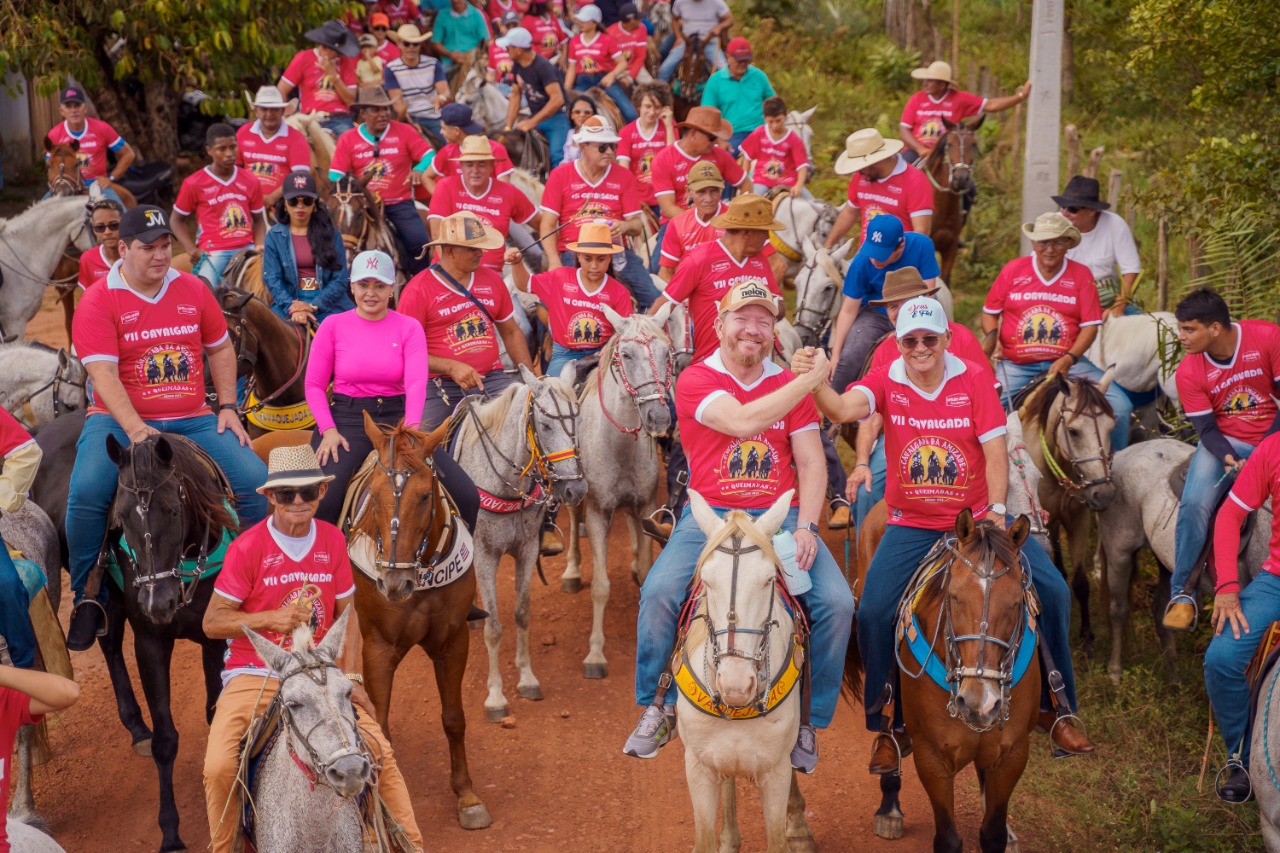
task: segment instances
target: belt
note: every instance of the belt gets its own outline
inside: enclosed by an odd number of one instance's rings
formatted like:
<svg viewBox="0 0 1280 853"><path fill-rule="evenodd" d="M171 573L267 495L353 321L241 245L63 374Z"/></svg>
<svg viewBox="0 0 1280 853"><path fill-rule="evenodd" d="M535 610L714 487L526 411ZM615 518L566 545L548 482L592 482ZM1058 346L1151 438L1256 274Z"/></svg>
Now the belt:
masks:
<svg viewBox="0 0 1280 853"><path fill-rule="evenodd" d="M333 404L354 408L361 408L391 406L404 406L406 399L406 395L358 397L353 397L335 393L333 397Z"/></svg>

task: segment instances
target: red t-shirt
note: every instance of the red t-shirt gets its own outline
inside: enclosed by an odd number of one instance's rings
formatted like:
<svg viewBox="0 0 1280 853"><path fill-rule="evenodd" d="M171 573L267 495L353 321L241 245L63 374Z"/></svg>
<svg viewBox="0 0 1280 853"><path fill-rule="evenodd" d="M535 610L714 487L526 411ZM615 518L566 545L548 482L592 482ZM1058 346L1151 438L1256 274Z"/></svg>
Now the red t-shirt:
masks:
<svg viewBox="0 0 1280 853"><path fill-rule="evenodd" d="M401 57L400 47L388 38L376 50L376 55L382 59L384 65L392 61Z"/></svg>
<svg viewBox="0 0 1280 853"><path fill-rule="evenodd" d="M551 173L545 187L541 204L542 209L555 215L561 223L568 223L557 233L557 249L565 252L568 243L577 241L582 224L593 219L620 220L641 214L642 206L636 181L628 170L617 164L612 164L598 182L592 184L583 177L579 160L557 166Z"/></svg>
<svg viewBox="0 0 1280 853"><path fill-rule="evenodd" d="M299 108L301 113L323 112L334 114L344 114L349 112L348 107L335 90L332 83L321 67L316 48L299 51L292 59L281 78L288 86L296 88L300 101ZM353 89L357 87L356 68L358 57L341 57L336 60L339 77L346 86Z"/></svg>
<svg viewBox="0 0 1280 853"><path fill-rule="evenodd" d="M6 458L15 451L35 441L30 434L14 416L5 409L0 408L0 458Z"/></svg>
<svg viewBox="0 0 1280 853"><path fill-rule="evenodd" d="M228 547L222 568L215 583L215 592L239 604L244 613L258 613L276 610L300 599L305 584L319 587L320 595L312 601L312 628L314 641L320 642L335 620L337 600L354 595L355 587L345 538L337 526L321 521L313 521L309 536L313 541L303 554L289 553L278 541L272 518L268 517L239 535ZM224 660L224 681L238 674L266 674L269 670L248 639L242 634L229 640ZM261 635L287 650L292 649L292 636L272 631L261 631Z"/></svg>
<svg viewBox="0 0 1280 853"><path fill-rule="evenodd" d="M206 167L188 176L183 182L173 208L174 212L187 216L195 214L200 230L198 246L205 251L239 250L252 245L254 240L253 226L255 217L264 214L264 201L262 188L258 179L248 172L237 167L229 180L223 182Z"/></svg>
<svg viewBox="0 0 1280 853"><path fill-rule="evenodd" d="M1234 502L1249 512L1256 511L1270 498L1273 507L1280 506L1280 434L1274 434L1261 441L1249 457L1228 494ZM1269 540L1270 553L1260 569L1275 575L1280 575L1280 526L1273 523ZM1226 586L1226 581L1219 576L1216 583ZM1261 629L1251 626L1256 631Z"/></svg>
<svg viewBox="0 0 1280 853"><path fill-rule="evenodd" d="M910 130L913 136L929 148L933 148L946 131L943 120L955 124L965 118L982 114L987 99L950 87L941 100L935 100L922 90L914 93L906 103L900 124Z"/></svg>
<svg viewBox="0 0 1280 853"><path fill-rule="evenodd" d="M749 279L761 279L780 300L782 295L764 254L752 256L739 264L718 239L698 247L688 254L665 289L664 296L672 302L687 302L694 328L695 358L705 358L720 345L714 329L714 322L719 312L719 303L724 294L736 284Z"/></svg>
<svg viewBox="0 0 1280 853"><path fill-rule="evenodd" d="M537 17L527 14L520 25L530 33L533 41L533 50L540 55L550 60L555 57L558 47L568 39L568 35L558 21L550 17Z"/></svg>
<svg viewBox="0 0 1280 853"><path fill-rule="evenodd" d="M667 226L660 249L660 266L675 269L686 254L701 245L722 238L724 229L711 225L710 220L702 221L695 208L690 208L670 221ZM717 214L723 213L727 208L727 203L721 201Z"/></svg>
<svg viewBox="0 0 1280 853"><path fill-rule="evenodd" d="M712 147L709 153L700 157L690 157L677 143L667 147L654 158L652 164L652 178L655 195L673 194L678 205L683 208L689 207L687 189L688 173L696 163L702 160L709 160L715 164L728 186L736 186L744 180L745 174L738 162L726 151L718 145Z"/></svg>
<svg viewBox="0 0 1280 853"><path fill-rule="evenodd" d="M409 125L392 120L383 135L376 143L363 134L363 125L344 132L337 143L331 165L331 171L358 175L365 183L366 187L385 203L390 204L411 199L411 174L414 168L431 149L423 137ZM379 152L376 160L374 154L375 147Z"/></svg>
<svg viewBox="0 0 1280 853"><path fill-rule="evenodd" d="M514 62L505 48L499 45L496 40L489 41L488 52L488 68L494 72L496 83L514 84ZM491 146L499 144L491 142Z"/></svg>
<svg viewBox="0 0 1280 853"><path fill-rule="evenodd" d="M406 23L414 23L421 15L418 3L413 0L400 0L394 3L387 0L379 0L376 11L387 15L392 29L396 29Z"/></svg>
<svg viewBox="0 0 1280 853"><path fill-rule="evenodd" d="M311 163L311 149L306 139L301 133L282 122L279 130L275 136L269 139L263 137L259 121L239 127L236 134L238 149L237 164L258 178L264 197L274 192L282 186L286 174L292 171L309 171Z"/></svg>
<svg viewBox="0 0 1280 853"><path fill-rule="evenodd" d="M202 351L228 340L227 326L220 305L211 291L199 277L170 269L159 294L152 300L143 298L125 284L118 267L113 269L102 284L85 291L74 317L72 338L78 355L85 366L97 361L117 363L119 378L135 410L145 420L169 420L193 417L211 412L205 400ZM89 408L90 414L107 413L106 409L96 403Z"/></svg>
<svg viewBox="0 0 1280 853"><path fill-rule="evenodd" d="M119 133L110 125L104 121L87 116L85 129L77 136L70 131L65 121L56 125L50 129L47 135L54 144L69 144L74 141L79 143L76 155L82 178L87 181L106 176L108 172L107 150L117 151L122 149L125 142Z"/></svg>
<svg viewBox="0 0 1280 853"><path fill-rule="evenodd" d="M503 15L511 11L515 11L522 16L528 12L529 3L518 0L508 3L503 3L502 0L488 0L486 8L486 13L489 20L495 23L500 22Z"/></svg>
<svg viewBox="0 0 1280 853"><path fill-rule="evenodd" d="M590 44L586 43L584 35L580 33L570 39L568 49L568 60L578 73L592 75L609 73L616 63L617 58L621 56L621 51L608 34L598 31L596 37Z"/></svg>
<svg viewBox="0 0 1280 853"><path fill-rule="evenodd" d="M607 275L598 291L589 292L581 280L579 269L572 267L560 267L554 270L532 276L529 288L548 309L550 333L554 341L564 347L574 350L595 350L607 343L615 331L600 306L607 305L623 317L630 317L634 311L631 293L622 283Z"/></svg>
<svg viewBox="0 0 1280 853"><path fill-rule="evenodd" d="M789 128L782 139L775 141L769 136L767 125L760 125L740 145L740 151L745 152L754 162L752 181L766 187L783 186L790 187L796 185L799 169L808 166L808 157L802 138Z"/></svg>
<svg viewBox="0 0 1280 853"><path fill-rule="evenodd" d="M1229 364L1224 366L1211 361L1205 353L1187 354L1177 368L1176 379L1180 399L1187 417L1212 414L1224 435L1258 446L1277 413L1277 405L1273 399L1276 384L1280 379L1280 327L1262 320L1244 320L1234 324L1238 335L1237 347Z"/></svg>
<svg viewBox="0 0 1280 853"><path fill-rule="evenodd" d="M1074 344L1081 328L1102 323L1102 311L1091 271L1083 264L1068 259L1053 280L1045 281L1041 276L1032 256L1023 256L1010 261L998 275L989 292L983 309L987 314L1000 314L1000 340L1002 357L1016 364L1030 364L1054 361L1064 355Z"/></svg>
<svg viewBox="0 0 1280 853"><path fill-rule="evenodd" d="M642 24L628 32L619 21L609 26L605 31L626 57L628 73L634 81L645 66L647 57L648 41L648 33L646 27Z"/></svg>
<svg viewBox="0 0 1280 853"><path fill-rule="evenodd" d="M460 157L460 143L449 143L439 150L428 169L440 177L447 177L459 174L459 164L455 158ZM504 177L514 171L514 166L504 145L494 140L489 140L491 152L495 158L493 165L494 169L493 174L497 177Z"/></svg>
<svg viewBox="0 0 1280 853"><path fill-rule="evenodd" d="M888 523L939 531L952 529L959 512L967 506L979 520L989 504L982 443L1006 434L1006 418L988 373L947 353L944 382L933 394L925 395L908 380L902 360L873 371L850 387L865 393L874 411L883 414L887 469L885 494L889 509Z"/></svg>
<svg viewBox="0 0 1280 853"><path fill-rule="evenodd" d="M77 284L82 290L86 290L96 282L106 277L110 270L112 265L105 260L103 247L99 245L81 254L79 262L79 271L77 279Z"/></svg>
<svg viewBox="0 0 1280 853"><path fill-rule="evenodd" d="M903 224L904 230L913 231L911 217L933 214L934 193L928 177L921 170L911 167L899 158L898 164L890 176L882 180L873 181L855 173L850 181L847 194L848 202L860 210L861 226L860 241L865 239L868 224L876 215L887 214L897 217Z"/></svg>
<svg viewBox="0 0 1280 853"><path fill-rule="evenodd" d="M523 224L531 221L537 213L536 208L523 192L510 184L492 179L484 192L479 196L472 195L465 186L461 175L440 179L430 203L430 218L439 219L460 211L472 211L502 235L508 235L511 221ZM482 262L486 266L501 272L503 265L504 248L499 248L485 251Z"/></svg>
<svg viewBox="0 0 1280 853"><path fill-rule="evenodd" d="M423 325L430 354L442 356L468 364L482 375L502 368L497 335L493 321L504 322L513 316L514 310L509 291L500 275L487 267L481 267L465 285L472 296L487 308L489 318L466 296L458 292L433 270L427 269L417 274L404 288L398 309L400 313L414 318ZM431 378L441 374L431 373Z"/></svg>
<svg viewBox="0 0 1280 853"><path fill-rule="evenodd" d="M967 363L983 368L994 378L994 370L989 359L983 351L980 341L968 327L956 322L950 322L949 326L953 336L948 352ZM867 370L868 374L878 369L886 367L901 356L895 337L891 336L879 344L875 351L870 365Z"/></svg>
<svg viewBox="0 0 1280 853"><path fill-rule="evenodd" d="M763 397L794 380L794 376L769 359L763 360L764 375L751 386L744 386L725 368L718 349L705 360L694 364L682 372L676 383L676 408L681 438L689 463L691 489L695 490L713 506L722 508L761 509L771 506L780 494L797 487L790 438L800 432L819 429L819 417L811 397L806 396L786 416L763 431L743 440L717 431L703 424L702 417L706 407L721 396L727 395L744 404ZM792 505L798 505L798 494L793 496Z"/></svg>
<svg viewBox="0 0 1280 853"><path fill-rule="evenodd" d="M653 162L659 153L668 146L665 130L659 121L649 138L644 136L637 120L625 125L619 134L621 140L617 151L618 161L632 172L638 183L641 200L645 205L656 205L657 201L653 186L652 171ZM620 162L626 157L627 163Z"/></svg>
<svg viewBox="0 0 1280 853"><path fill-rule="evenodd" d="M12 756L15 748L17 732L22 725L37 724L43 720L44 715L32 715L30 711L31 697L11 688L0 687L0 749L4 750L6 758ZM8 803L11 784L11 770L14 765L13 760L0 760L0 797L3 797L3 802ZM11 849L4 820L0 822L0 853L8 853Z"/></svg>

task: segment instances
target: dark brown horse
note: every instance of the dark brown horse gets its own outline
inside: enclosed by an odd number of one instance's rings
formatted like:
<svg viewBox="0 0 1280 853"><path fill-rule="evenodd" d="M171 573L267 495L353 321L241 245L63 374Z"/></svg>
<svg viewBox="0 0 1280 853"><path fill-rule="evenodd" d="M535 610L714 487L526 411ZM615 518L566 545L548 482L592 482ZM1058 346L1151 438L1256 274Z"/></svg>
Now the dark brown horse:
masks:
<svg viewBox="0 0 1280 853"><path fill-rule="evenodd" d="M496 131L489 134L490 138L502 144L507 150L511 162L518 168L526 171L544 183L548 177L551 163L549 145L546 137L539 131L535 129L527 133L515 129L507 131Z"/></svg>
<svg viewBox="0 0 1280 853"><path fill-rule="evenodd" d="M1030 732L1034 729L1039 712L1040 678L1039 657L1032 648L1025 673L1013 684L1013 665L1022 646L1024 621L1033 617L1029 579L1018 554L1030 531L1030 521L1021 515L1007 532L988 521L976 522L966 508L956 520L954 541L931 572L916 578L904 597L916 622L901 638L897 658L904 667L898 698L914 748L915 768L933 806L935 821L934 852L960 853L963 841L955 826L954 777L970 762L976 766L985 809L979 837L983 853L1016 849L1016 838L1007 825L1008 802L1028 760ZM903 815L899 806L900 772L881 776L882 801L873 826L878 837L901 838ZM856 592L863 588L867 569L884 532L886 505L882 500L867 517L859 534L858 567L853 581ZM916 662L909 640L913 635L926 639L933 660L944 668L951 691L938 687ZM847 651L845 690L857 700L862 696L862 663L855 630Z"/></svg>
<svg viewBox="0 0 1280 853"><path fill-rule="evenodd" d="M965 223L964 198L976 191L973 171L978 151L976 129L981 123L981 117L975 122L967 119L955 124L943 119L946 130L924 162L916 164L928 175L934 190L934 201L931 234L935 247L941 258L941 279L949 283L959 246L961 232Z"/></svg>
<svg viewBox="0 0 1280 853"><path fill-rule="evenodd" d="M431 659L442 706L442 720L450 751L451 785L456 796L459 824L466 829L481 829L491 825L492 819L474 790L468 768L464 738L466 726L462 690L470 640L467 622L476 592L475 571L470 570L443 586L417 591L419 576L440 541L448 523L447 500L428 460L446 435L447 424L428 434L402 426L378 425L365 413L365 431L373 443L378 461L359 500L364 502L351 533L363 533L377 543L374 562L379 576L376 582L356 570L356 604L363 640L363 659L366 687L383 731L390 734L389 713L393 680L398 665L415 645L421 647Z"/></svg>
<svg viewBox="0 0 1280 853"><path fill-rule="evenodd" d="M705 56L705 44L701 36L688 34L685 39L685 53L677 68L673 88L673 110L675 119L679 122L685 120L691 108L700 104L703 90L714 69Z"/></svg>
<svg viewBox="0 0 1280 853"><path fill-rule="evenodd" d="M54 143L47 135L44 140L48 186L50 194L55 196L88 195L88 189L81 172L82 167L88 163L88 158L82 159L79 153L79 142L74 140L69 143ZM118 194L126 209L136 206L137 202L134 196L121 185L103 177L97 182L102 186L111 188Z"/></svg>
<svg viewBox="0 0 1280 853"><path fill-rule="evenodd" d="M254 438L268 431L306 429L315 424L309 413L298 408L305 405L305 370L309 349L310 335L306 329L280 317L262 301L245 291L224 286L216 292L235 347L238 373L249 376L248 394L244 407L250 433Z"/></svg>

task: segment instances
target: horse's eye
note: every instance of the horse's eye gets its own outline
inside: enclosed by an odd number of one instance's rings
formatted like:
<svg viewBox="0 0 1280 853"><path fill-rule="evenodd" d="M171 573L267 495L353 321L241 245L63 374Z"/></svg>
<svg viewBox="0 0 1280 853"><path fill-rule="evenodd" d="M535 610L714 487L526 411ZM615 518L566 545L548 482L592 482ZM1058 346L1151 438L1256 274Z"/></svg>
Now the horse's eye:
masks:
<svg viewBox="0 0 1280 853"><path fill-rule="evenodd" d="M303 703L295 700L286 700L284 704L287 709L291 712L295 712L301 710L303 707Z"/></svg>
<svg viewBox="0 0 1280 853"><path fill-rule="evenodd" d="M1074 427L1070 427L1067 431L1070 436L1074 438L1080 436L1080 430Z"/></svg>

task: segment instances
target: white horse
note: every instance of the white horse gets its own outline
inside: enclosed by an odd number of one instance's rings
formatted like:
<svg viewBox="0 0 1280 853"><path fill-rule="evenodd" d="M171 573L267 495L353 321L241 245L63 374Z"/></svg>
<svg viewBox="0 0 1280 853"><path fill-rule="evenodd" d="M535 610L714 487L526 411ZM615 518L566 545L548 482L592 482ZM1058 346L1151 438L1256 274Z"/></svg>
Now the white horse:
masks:
<svg viewBox="0 0 1280 853"><path fill-rule="evenodd" d="M804 240L812 237L820 247L830 233L838 215L837 208L825 201L792 197L786 192L776 199L775 218L786 225L784 230L771 233L770 240L787 263L785 277L792 278L799 272L807 257L804 247Z"/></svg>
<svg viewBox="0 0 1280 853"><path fill-rule="evenodd" d="M1043 476L1029 453L1024 440L1021 423L1015 415L1007 419L1006 443L1009 455L1009 482L1006 500L1007 513L1012 516L1026 515L1031 522L1030 533L1047 553L1051 553L1047 527L1048 514L1039 498L1040 482Z"/></svg>
<svg viewBox="0 0 1280 853"><path fill-rule="evenodd" d="M642 534L640 522L655 510L659 471L658 439L669 431L672 419L667 400L672 389L671 341L663 330L672 308L668 302L652 317L641 315L623 318L605 304L600 307L616 332L600 354L599 366L589 374L579 397L580 445L584 448L583 467L588 487L586 501L570 514L566 564L561 590L575 593L582 589L577 518L584 512L593 559L592 595L593 615L589 652L584 661L584 678L605 678L608 666L603 651L604 639L603 620L610 589L608 536L616 512L625 513L633 546L632 577L642 584L652 562L651 538Z"/></svg>
<svg viewBox="0 0 1280 853"><path fill-rule="evenodd" d="M697 607L683 650L677 697L677 726L684 745L686 776L694 811L695 853L715 853L717 805L723 795L727 805L719 850L738 850L734 787L736 778L747 778L759 788L768 853L787 853L790 816L797 849L812 849L812 836L804 822L802 798L788 815L793 783L790 755L800 724L800 695L796 683L779 691L800 664L800 652L793 644L794 622L778 593L778 559L771 542L789 511L793 490L786 491L758 520L735 510L721 519L697 492L689 490L689 508L708 541L699 558L694 583ZM762 715L755 710L776 689L783 696Z"/></svg>
<svg viewBox="0 0 1280 853"><path fill-rule="evenodd" d="M34 818L8 814L6 827L7 837L11 850L15 853L65 853L64 849L52 837L42 830Z"/></svg>
<svg viewBox="0 0 1280 853"><path fill-rule="evenodd" d="M72 245L84 252L93 247L93 235L88 225L86 198L82 196L60 196L38 201L19 215L0 222L0 342L11 342L21 338L27 324L39 310L46 287L67 246Z"/></svg>
<svg viewBox="0 0 1280 853"><path fill-rule="evenodd" d="M1177 335L1177 322L1174 313L1166 311L1116 317L1107 316L1086 355L1089 360L1104 370L1108 367L1115 365L1115 381L1128 390L1140 392L1150 391L1158 387L1177 404L1178 396L1174 375L1182 354Z"/></svg>
<svg viewBox="0 0 1280 853"><path fill-rule="evenodd" d="M812 140L815 133L809 123L817 109L817 105L807 110L803 111L792 110L788 112L785 124L787 128L796 132L803 142L810 162L813 163L812 148Z"/></svg>
<svg viewBox="0 0 1280 853"><path fill-rule="evenodd" d="M1261 694L1256 708L1251 739L1251 765L1249 771L1251 785L1258 804L1263 840L1268 853L1280 853L1280 792L1276 780L1280 775L1280 692L1276 687L1280 675L1280 663L1267 669L1260 678ZM1254 631L1264 631L1266 626L1251 626Z"/></svg>
<svg viewBox="0 0 1280 853"><path fill-rule="evenodd" d="M39 343L16 343L0 345L0 405L30 429L46 424L62 413L86 408L87 373L80 361L62 349L56 350Z"/></svg>
<svg viewBox="0 0 1280 853"><path fill-rule="evenodd" d="M456 101L471 107L474 120L482 124L486 133L501 131L505 125L508 107L508 99L500 93L496 85L487 81L483 67L472 66L468 71L456 94Z"/></svg>

